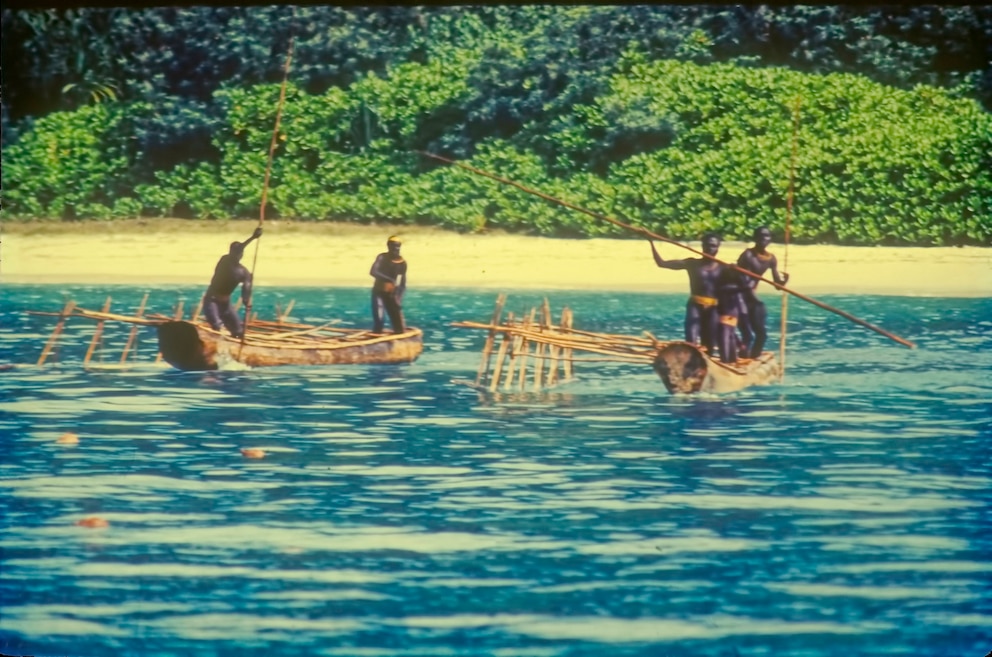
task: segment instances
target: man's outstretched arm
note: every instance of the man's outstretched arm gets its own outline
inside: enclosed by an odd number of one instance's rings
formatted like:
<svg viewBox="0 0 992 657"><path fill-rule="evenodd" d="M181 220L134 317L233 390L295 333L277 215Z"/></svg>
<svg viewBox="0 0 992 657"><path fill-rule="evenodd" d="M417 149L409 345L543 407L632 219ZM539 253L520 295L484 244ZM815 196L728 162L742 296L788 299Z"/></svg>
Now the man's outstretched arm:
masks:
<svg viewBox="0 0 992 657"><path fill-rule="evenodd" d="M658 267L676 270L685 269L687 268L689 261L688 259L680 260L664 260L658 252L653 241L649 240L651 247L654 260Z"/></svg>

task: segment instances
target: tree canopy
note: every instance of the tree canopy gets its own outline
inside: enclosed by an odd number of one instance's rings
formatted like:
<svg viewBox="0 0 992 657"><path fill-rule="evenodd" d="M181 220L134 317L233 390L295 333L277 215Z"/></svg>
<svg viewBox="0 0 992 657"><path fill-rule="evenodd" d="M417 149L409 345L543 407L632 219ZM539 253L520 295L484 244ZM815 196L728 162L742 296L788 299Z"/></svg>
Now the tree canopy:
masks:
<svg viewBox="0 0 992 657"><path fill-rule="evenodd" d="M437 167L412 153L421 148L461 159L597 209L688 239L707 229L745 237L756 222L782 225L793 103L802 100L797 214L792 234L799 240L862 243L988 243L992 234L992 133L989 110L992 105L992 8L983 6L541 5L348 7L289 6L26 9L3 10L3 204L7 216L64 218L167 215L217 217L256 215L287 46L295 42L289 90L272 180L271 213L293 218L428 222L472 231L494 226L542 234L609 234L613 231L459 171Z"/></svg>

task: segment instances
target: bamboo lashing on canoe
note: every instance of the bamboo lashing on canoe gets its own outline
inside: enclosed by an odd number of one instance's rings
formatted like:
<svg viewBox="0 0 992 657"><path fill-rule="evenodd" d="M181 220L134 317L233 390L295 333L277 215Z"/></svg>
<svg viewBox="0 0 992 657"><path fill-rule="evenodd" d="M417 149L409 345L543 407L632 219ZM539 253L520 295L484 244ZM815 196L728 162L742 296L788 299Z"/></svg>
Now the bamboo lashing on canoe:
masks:
<svg viewBox="0 0 992 657"><path fill-rule="evenodd" d="M765 282L773 287L830 312L834 313L900 344L912 348L916 347L915 343L895 335L879 327L839 309L790 289L769 279L734 264L726 262L675 240L656 234L644 228L634 226L570 203L524 186L508 179L489 173L477 168L426 151L415 151L420 154L455 166L476 174L514 187L548 201L579 212L591 217L603 220L648 238L668 243L687 250L699 256L722 264L756 280Z"/></svg>
<svg viewBox="0 0 992 657"><path fill-rule="evenodd" d="M371 345L395 340L397 337L407 335L411 336L415 334L415 329L409 329L402 334L375 334L365 330L357 330L350 335L342 337L336 336L324 336L312 334L273 338L253 333L244 344L265 347L277 347L281 349L319 349L323 351L351 348L357 345ZM227 334L212 329L204 325L199 325L199 329L223 339L236 340ZM365 338L364 335L375 336Z"/></svg>
<svg viewBox="0 0 992 657"><path fill-rule="evenodd" d="M282 333L278 333L266 336L267 339L273 340L285 338L296 337L313 333L319 332L324 330L337 321L338 320L333 320L323 325L303 330Z"/></svg>

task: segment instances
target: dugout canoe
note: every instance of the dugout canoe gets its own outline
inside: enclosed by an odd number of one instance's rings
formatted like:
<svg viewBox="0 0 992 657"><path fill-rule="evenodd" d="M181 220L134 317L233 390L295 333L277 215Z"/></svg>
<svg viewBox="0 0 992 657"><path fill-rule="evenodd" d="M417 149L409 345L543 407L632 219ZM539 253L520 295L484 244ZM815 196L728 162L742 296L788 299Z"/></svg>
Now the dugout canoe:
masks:
<svg viewBox="0 0 992 657"><path fill-rule="evenodd" d="M158 341L163 360L180 370L191 371L217 370L223 363L234 361L253 367L292 365L379 364L413 362L423 351L422 330L412 327L399 334L377 334L364 330L295 325L250 324L244 342L225 333L215 331L207 324L184 321L167 321L158 325Z"/></svg>
<svg viewBox="0 0 992 657"><path fill-rule="evenodd" d="M696 345L680 341L667 344L659 350L653 362L653 368L671 394L718 393L733 392L754 385L764 385L774 382L780 375L779 365L772 352L765 352L758 358L739 365L729 365L710 357Z"/></svg>

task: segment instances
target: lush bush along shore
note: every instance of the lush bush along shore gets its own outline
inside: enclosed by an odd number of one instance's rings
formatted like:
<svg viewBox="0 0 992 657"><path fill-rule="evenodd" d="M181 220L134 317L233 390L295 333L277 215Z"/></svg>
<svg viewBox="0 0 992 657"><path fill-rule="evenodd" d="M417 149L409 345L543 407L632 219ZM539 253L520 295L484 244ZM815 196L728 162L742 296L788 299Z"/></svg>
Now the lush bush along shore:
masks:
<svg viewBox="0 0 992 657"><path fill-rule="evenodd" d="M349 59L354 69L335 84L317 85L305 49L290 78L271 177L267 217L296 219L429 224L464 231L496 229L550 236L614 236L618 229L487 179L419 156L417 150L431 150L579 205L674 238L695 239L707 229L744 239L757 224L783 227L790 170L794 107L800 103L800 130L792 236L796 242L856 244L989 244L992 240L992 115L962 87L880 82L858 73L802 71L798 65L774 66L743 54L715 63L718 46L704 30L670 30L674 48L632 39L613 58L581 52L582 40L565 29L595 26L595 13L621 11L614 7L530 7L459 16L441 9L425 18L434 28L415 47L387 51L381 41L367 45L368 63ZM21 120L3 151L3 210L5 218L256 217L280 90L277 75L255 85L245 73L211 91L198 108L149 93L133 99L89 80L90 103ZM536 30L556 25L550 36ZM271 60L285 57L273 46ZM528 15L529 30L518 30Z"/></svg>

